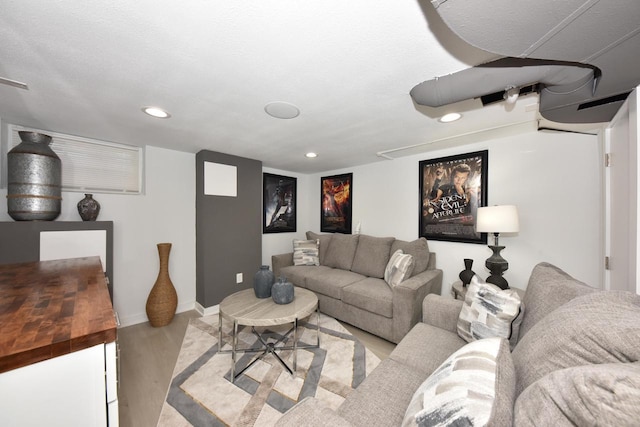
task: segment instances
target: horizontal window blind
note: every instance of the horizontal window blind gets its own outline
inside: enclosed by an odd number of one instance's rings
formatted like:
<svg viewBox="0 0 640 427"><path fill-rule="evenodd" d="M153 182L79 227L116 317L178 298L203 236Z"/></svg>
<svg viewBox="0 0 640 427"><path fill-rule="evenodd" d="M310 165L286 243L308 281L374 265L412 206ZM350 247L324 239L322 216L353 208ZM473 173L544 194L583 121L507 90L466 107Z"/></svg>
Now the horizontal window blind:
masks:
<svg viewBox="0 0 640 427"><path fill-rule="evenodd" d="M10 150L21 142L18 131L32 131L46 134L52 136L51 148L60 157L62 164L62 191L69 191L103 193L117 193L138 194L142 193L143 173L143 148L139 147L108 142L28 128L15 125L9 125L10 140L8 149Z"/></svg>

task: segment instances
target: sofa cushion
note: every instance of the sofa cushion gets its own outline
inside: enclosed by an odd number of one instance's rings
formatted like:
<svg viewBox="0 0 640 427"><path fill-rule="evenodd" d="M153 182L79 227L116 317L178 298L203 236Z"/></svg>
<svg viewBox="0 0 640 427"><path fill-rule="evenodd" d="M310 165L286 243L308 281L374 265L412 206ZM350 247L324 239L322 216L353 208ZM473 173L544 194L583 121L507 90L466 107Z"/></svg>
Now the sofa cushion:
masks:
<svg viewBox="0 0 640 427"><path fill-rule="evenodd" d="M319 240L319 257L320 265L325 265L325 258L329 244L334 234L318 234L307 230L306 235L307 240Z"/></svg>
<svg viewBox="0 0 640 427"><path fill-rule="evenodd" d="M357 247L359 235L334 234L328 246L324 261L326 266L345 270L351 270Z"/></svg>
<svg viewBox="0 0 640 427"><path fill-rule="evenodd" d="M414 370L391 359L384 359L358 387L349 394L347 398L338 409L338 414L356 426L399 426L402 422L405 411L412 397L413 393L426 377L421 375Z"/></svg>
<svg viewBox="0 0 640 427"><path fill-rule="evenodd" d="M296 286L307 287L306 280L310 277L320 277L334 269L324 266L288 266L280 269L280 275L284 277Z"/></svg>
<svg viewBox="0 0 640 427"><path fill-rule="evenodd" d="M405 336L391 353L388 357L410 367L414 370L422 372L425 379L430 374L446 360L453 353L468 343L462 339L454 332L448 331L425 323L419 322Z"/></svg>
<svg viewBox="0 0 640 427"><path fill-rule="evenodd" d="M394 287L411 276L414 268L414 259L412 255L403 253L400 248L391 255L384 272L384 280L389 286Z"/></svg>
<svg viewBox="0 0 640 427"><path fill-rule="evenodd" d="M523 301L526 308L520 329L520 340L527 333L529 329L545 316L565 303L578 296L596 291L597 290L575 279L559 268L547 263L540 263L534 267L530 277Z"/></svg>
<svg viewBox="0 0 640 427"><path fill-rule="evenodd" d="M342 290L342 302L388 318L393 318L393 293L384 280L375 278L367 278L345 286Z"/></svg>
<svg viewBox="0 0 640 427"><path fill-rule="evenodd" d="M386 266L390 257L390 249L395 238L391 237L376 237L365 235L360 235L358 239L358 243L351 270L357 273L376 278L383 278Z"/></svg>
<svg viewBox="0 0 640 427"><path fill-rule="evenodd" d="M395 240L392 245L390 253L393 253L399 249L400 249L406 254L411 254L414 259L414 269L412 275L412 277L426 270L428 265L430 256L428 244L426 239L422 237L416 240L410 242L399 240Z"/></svg>
<svg viewBox="0 0 640 427"><path fill-rule="evenodd" d="M365 279L365 277L359 274L344 270L325 267L325 268L320 275L307 276L305 281L307 289L317 293L341 300L342 298L342 289L351 284L359 281ZM304 269L309 267L300 267Z"/></svg>
<svg viewBox="0 0 640 427"><path fill-rule="evenodd" d="M479 339L494 337L513 338L514 346L517 339L517 330L514 335L512 326L518 317L522 315L520 295L513 289L502 289L495 285L483 281L474 274L466 292L464 303L460 312L457 324L458 335L466 341L470 342Z"/></svg>
<svg viewBox="0 0 640 427"><path fill-rule="evenodd" d="M520 340L512 353L517 374L517 393L519 394L530 385L554 370L587 364L596 364L622 362L635 362L640 360L640 296L629 292L609 291L600 291L575 298L546 316L532 327Z"/></svg>
<svg viewBox="0 0 640 427"><path fill-rule="evenodd" d="M640 418L640 363L614 363L610 364L586 365L554 371L529 386L517 399L514 409L514 425L523 426L594 426L601 425L624 426L638 425Z"/></svg>
<svg viewBox="0 0 640 427"><path fill-rule="evenodd" d="M306 266L319 266L319 261L318 251L320 240L305 240L293 239L293 261L295 266L305 265Z"/></svg>
<svg viewBox="0 0 640 427"><path fill-rule="evenodd" d="M455 352L438 368L425 381L415 392L411 401L407 408L402 426L464 425L469 426L511 426L515 384L515 375L508 343L504 338L489 338L472 342Z"/></svg>

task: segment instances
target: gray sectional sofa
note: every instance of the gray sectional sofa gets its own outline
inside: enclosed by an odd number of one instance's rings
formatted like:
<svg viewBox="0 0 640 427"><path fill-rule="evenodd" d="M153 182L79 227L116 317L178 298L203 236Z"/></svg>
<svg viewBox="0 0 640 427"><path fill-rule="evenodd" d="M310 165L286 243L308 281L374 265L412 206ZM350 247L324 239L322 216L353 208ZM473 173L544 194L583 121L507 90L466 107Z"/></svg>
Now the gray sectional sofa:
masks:
<svg viewBox="0 0 640 427"><path fill-rule="evenodd" d="M533 269L523 300L524 309L518 342L511 353L506 339L501 339L502 356L496 361L495 399L488 425L499 426L625 426L640 425L640 300L640 296L627 292L599 291L572 278L561 270L547 263L541 263ZM278 426L391 426L414 425L404 417L415 391L449 356L467 344L455 331L463 301L428 294L423 303L423 318L398 345L346 399L339 407L331 409L314 398L307 398L296 405L280 419Z"/></svg>
<svg viewBox="0 0 640 427"><path fill-rule="evenodd" d="M410 242L398 240L392 237L383 238L364 235L322 234L307 232L307 240L319 240L319 266L293 265L293 252L272 256L272 266L276 278L283 275L296 286L311 290L318 296L320 308L322 312L395 343L399 342L422 317L422 301L428 293L441 293L442 271L435 268L436 254L429 251L427 240L423 238ZM392 288L383 279L386 266L392 254L399 249L413 256L414 266L410 277Z"/></svg>

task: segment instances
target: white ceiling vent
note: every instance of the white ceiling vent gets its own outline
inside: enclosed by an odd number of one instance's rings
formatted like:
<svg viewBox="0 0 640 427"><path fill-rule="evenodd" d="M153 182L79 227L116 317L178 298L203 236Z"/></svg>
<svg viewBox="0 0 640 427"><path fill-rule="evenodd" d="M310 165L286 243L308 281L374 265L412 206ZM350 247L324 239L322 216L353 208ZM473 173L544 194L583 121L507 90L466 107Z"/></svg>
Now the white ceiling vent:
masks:
<svg viewBox="0 0 640 427"><path fill-rule="evenodd" d="M144 163L143 148L139 147L108 142L42 130L28 128L16 125L9 125L9 140L7 152L20 143L19 131L29 131L43 133L53 137L50 146L60 158L62 163L62 190L76 192L141 194L143 190L143 167Z"/></svg>

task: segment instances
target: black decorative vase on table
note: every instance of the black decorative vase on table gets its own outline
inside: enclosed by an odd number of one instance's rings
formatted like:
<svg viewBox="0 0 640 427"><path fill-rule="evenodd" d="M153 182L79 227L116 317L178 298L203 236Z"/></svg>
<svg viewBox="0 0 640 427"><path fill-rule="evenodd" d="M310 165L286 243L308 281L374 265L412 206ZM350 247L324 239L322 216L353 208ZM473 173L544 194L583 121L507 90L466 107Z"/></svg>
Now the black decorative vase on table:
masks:
<svg viewBox="0 0 640 427"><path fill-rule="evenodd" d="M470 282L472 278L475 274L471 269L473 264L473 259L464 259L464 261L465 269L459 273L459 277L462 282L464 288L465 287L470 283Z"/></svg>
<svg viewBox="0 0 640 427"><path fill-rule="evenodd" d="M269 265L262 265L259 271L255 274L254 279L254 291L257 298L267 298L271 297L272 287L274 283L274 276L273 272L269 270Z"/></svg>
<svg viewBox="0 0 640 427"><path fill-rule="evenodd" d="M78 202L77 207L79 214L83 221L95 221L97 218L100 211L100 204L93 198L93 194L85 194L85 198L84 198Z"/></svg>

